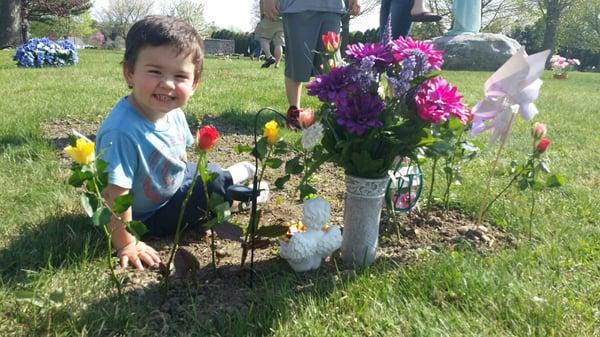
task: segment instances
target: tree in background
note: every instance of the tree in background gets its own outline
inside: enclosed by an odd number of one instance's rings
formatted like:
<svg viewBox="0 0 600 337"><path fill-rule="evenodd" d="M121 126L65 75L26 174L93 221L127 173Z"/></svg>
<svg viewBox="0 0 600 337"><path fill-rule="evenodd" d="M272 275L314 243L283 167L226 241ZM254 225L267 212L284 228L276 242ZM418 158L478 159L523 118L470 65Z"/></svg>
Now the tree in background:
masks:
<svg viewBox="0 0 600 337"><path fill-rule="evenodd" d="M116 41L118 37L125 40L129 28L137 21L151 14L155 2L151 0L109 0L107 6L98 10L98 15L102 22L102 28L106 35L110 37L111 40Z"/></svg>
<svg viewBox="0 0 600 337"><path fill-rule="evenodd" d="M90 9L92 5L91 1L87 0L20 0L21 5L19 11L21 38L23 42L27 41L29 37L30 21L43 21L58 17L65 18L82 14Z"/></svg>
<svg viewBox="0 0 600 337"><path fill-rule="evenodd" d="M204 16L204 4L188 0L177 0L173 2L168 2L166 6L162 10L163 15L178 17L189 24L194 27L201 37L204 38L211 35L210 26L205 23Z"/></svg>
<svg viewBox="0 0 600 337"><path fill-rule="evenodd" d="M86 12L80 15L63 17L57 16L48 17L41 21L32 21L30 25L30 32L33 37L49 37L55 39L62 37L66 37L77 36L85 39L89 38L94 31L93 26L93 21L89 12Z"/></svg>
<svg viewBox="0 0 600 337"><path fill-rule="evenodd" d="M8 46L12 46L16 45L19 33L19 27L18 14L20 10L18 0L2 0L0 3L0 49Z"/></svg>

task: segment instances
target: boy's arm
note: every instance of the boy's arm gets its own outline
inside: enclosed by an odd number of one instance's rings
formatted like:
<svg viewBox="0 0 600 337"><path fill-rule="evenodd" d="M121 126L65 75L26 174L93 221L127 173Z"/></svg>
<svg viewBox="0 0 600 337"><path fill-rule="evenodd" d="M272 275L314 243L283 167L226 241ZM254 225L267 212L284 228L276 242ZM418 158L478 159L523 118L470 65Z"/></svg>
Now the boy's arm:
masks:
<svg viewBox="0 0 600 337"><path fill-rule="evenodd" d="M158 253L151 247L140 241L136 241L135 237L125 230L124 222L132 221L132 212L131 207L120 214L121 220L112 215L109 225L109 230L111 234L112 243L117 252L122 267L126 269L130 261L137 270L143 270L143 263L151 267L161 262ZM104 197L107 203L112 206L114 199L119 196L127 194L129 190L110 183L103 191Z"/></svg>

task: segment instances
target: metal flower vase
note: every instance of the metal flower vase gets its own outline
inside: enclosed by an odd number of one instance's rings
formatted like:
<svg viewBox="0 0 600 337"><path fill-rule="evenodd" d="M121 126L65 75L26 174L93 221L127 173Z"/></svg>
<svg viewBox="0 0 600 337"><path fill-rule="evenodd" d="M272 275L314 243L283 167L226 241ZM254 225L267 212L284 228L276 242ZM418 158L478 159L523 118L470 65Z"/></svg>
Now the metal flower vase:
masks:
<svg viewBox="0 0 600 337"><path fill-rule="evenodd" d="M350 175L346 175L346 191L344 215L344 223L342 247L341 249L342 259L345 264L357 267L370 265L374 262L376 257L378 244L380 218L387 185L388 185L389 177L377 179L370 179L355 177Z"/></svg>

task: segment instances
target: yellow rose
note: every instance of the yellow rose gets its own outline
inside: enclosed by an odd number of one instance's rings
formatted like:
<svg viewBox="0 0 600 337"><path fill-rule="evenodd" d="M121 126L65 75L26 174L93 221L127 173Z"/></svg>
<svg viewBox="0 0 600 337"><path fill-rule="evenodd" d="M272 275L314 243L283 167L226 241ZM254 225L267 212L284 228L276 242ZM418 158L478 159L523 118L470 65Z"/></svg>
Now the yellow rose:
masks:
<svg viewBox="0 0 600 337"><path fill-rule="evenodd" d="M79 137L76 141L76 147L68 146L64 148L65 153L67 153L73 160L79 164L83 165L87 165L95 160L95 151L93 142L87 141Z"/></svg>
<svg viewBox="0 0 600 337"><path fill-rule="evenodd" d="M278 139L279 129L277 122L273 120L265 124L264 131L264 137L266 137L267 141L270 145L272 145L276 143Z"/></svg>

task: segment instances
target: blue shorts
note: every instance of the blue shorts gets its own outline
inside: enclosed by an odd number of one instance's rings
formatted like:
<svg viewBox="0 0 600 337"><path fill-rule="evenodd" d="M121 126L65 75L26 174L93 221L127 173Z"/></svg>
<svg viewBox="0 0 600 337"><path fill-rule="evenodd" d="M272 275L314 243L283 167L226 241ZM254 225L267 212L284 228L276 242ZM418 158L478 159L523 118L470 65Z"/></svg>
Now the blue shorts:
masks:
<svg viewBox="0 0 600 337"><path fill-rule="evenodd" d="M180 210L187 193L191 185L196 167L195 162L187 165L184 178L182 184L169 201L144 222L149 231L146 235L155 236L164 236L171 235L175 233ZM198 178L195 186L187 205L182 223L182 228L189 229L191 228L203 230L201 226L202 222L206 220L207 201L204 196L202 180ZM208 184L208 194L217 193L221 195L225 198L225 193L228 187L233 184L232 176L227 170L217 170L218 176L213 181Z"/></svg>

